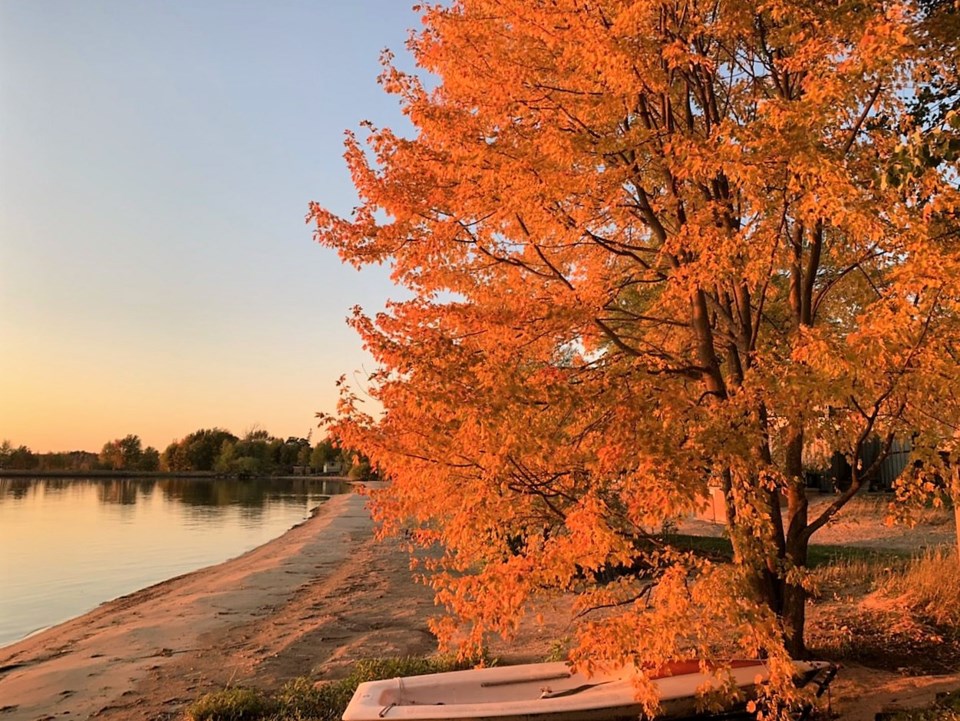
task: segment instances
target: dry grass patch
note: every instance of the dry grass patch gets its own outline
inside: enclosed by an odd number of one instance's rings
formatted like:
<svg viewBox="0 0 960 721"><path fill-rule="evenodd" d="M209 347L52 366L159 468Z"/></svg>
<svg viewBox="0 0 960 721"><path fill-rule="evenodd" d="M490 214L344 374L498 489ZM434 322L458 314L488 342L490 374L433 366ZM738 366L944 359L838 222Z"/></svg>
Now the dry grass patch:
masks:
<svg viewBox="0 0 960 721"><path fill-rule="evenodd" d="M960 666L960 565L954 548L945 547L925 551L918 555L906 558L888 554L840 559L817 568L813 576L817 589L811 609L808 639L810 645L818 654L840 661L855 661L871 667L910 673L950 673Z"/></svg>
<svg viewBox="0 0 960 721"><path fill-rule="evenodd" d="M887 524L887 520L896 512L903 514L903 520L912 525L937 527L953 522L952 509L944 506L931 503L907 507L896 502L894 496L889 493L870 493L856 496L849 501L836 516L833 523L844 521L868 524ZM810 497L810 514L819 513L835 499L831 493Z"/></svg>
<svg viewBox="0 0 960 721"><path fill-rule="evenodd" d="M943 548L927 550L914 558L899 572L889 572L879 576L877 594L894 601L914 615L939 626L948 626L960 630L960 559L955 548Z"/></svg>
<svg viewBox="0 0 960 721"><path fill-rule="evenodd" d="M910 561L909 557L902 554L868 551L869 552L839 554L818 563L811 571L812 595L814 600L862 597L876 590L881 580L889 574L899 574Z"/></svg>

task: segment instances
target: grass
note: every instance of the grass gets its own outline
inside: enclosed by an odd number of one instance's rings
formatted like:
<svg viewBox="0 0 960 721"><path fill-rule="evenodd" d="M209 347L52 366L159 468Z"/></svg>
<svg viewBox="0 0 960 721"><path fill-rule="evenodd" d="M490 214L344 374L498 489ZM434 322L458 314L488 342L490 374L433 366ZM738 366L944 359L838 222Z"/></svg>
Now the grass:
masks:
<svg viewBox="0 0 960 721"><path fill-rule="evenodd" d="M269 716L274 710L276 706L272 699L268 698L256 690L247 688L234 688L204 695L190 706L187 712L189 718L198 721L251 721Z"/></svg>
<svg viewBox="0 0 960 721"><path fill-rule="evenodd" d="M873 552L860 556L848 554L816 565L815 580L820 589L870 592L875 603L885 602L919 619L935 625L960 629L960 560L955 547L941 547L926 550L912 556L888 552Z"/></svg>
<svg viewBox="0 0 960 721"><path fill-rule="evenodd" d="M286 684L277 692L272 693L250 688L233 688L206 694L190 705L186 711L186 718L192 721L339 721L357 686L362 682L455 670L472 667L473 663L458 662L453 657L435 656L370 659L358 661L348 676L342 679L318 685L306 678L298 678Z"/></svg>
<svg viewBox="0 0 960 721"><path fill-rule="evenodd" d="M888 550L878 550L838 545L816 545L810 544L808 554L808 564L811 569L851 562L863 562L870 565L902 561L909 556L903 552ZM731 560L733 556L732 544L728 538L689 535L685 534L670 534L668 537L669 543L679 549L696 552L718 560Z"/></svg>
<svg viewBox="0 0 960 721"><path fill-rule="evenodd" d="M927 674L952 673L960 666L960 562L954 545L920 551L870 549L838 545L812 545L809 550L811 603L808 609L807 642L815 653L838 662L855 662L871 667L907 673ZM675 546L722 562L732 557L730 539L671 534L668 541Z"/></svg>
<svg viewBox="0 0 960 721"><path fill-rule="evenodd" d="M905 510L902 505L897 504L893 496L887 493L872 493L855 496L844 506L840 513L842 518L848 521L881 522L895 509ZM923 505L909 508L909 518L916 523L929 526L938 526L953 522L952 508L930 502ZM811 500L811 512L817 512L825 505L833 500L832 494L825 494Z"/></svg>
<svg viewBox="0 0 960 721"><path fill-rule="evenodd" d="M878 593L898 601L913 614L936 625L960 628L960 563L956 548L938 548L927 550L911 559L899 572L890 572L879 578Z"/></svg>
<svg viewBox="0 0 960 721"><path fill-rule="evenodd" d="M813 596L814 600L835 595L849 595L853 593L860 595L875 590L879 578L884 574L898 570L905 565L907 559L892 557L883 554L861 557L833 558L818 565L811 575L814 588Z"/></svg>
<svg viewBox="0 0 960 721"><path fill-rule="evenodd" d="M871 667L912 674L933 674L954 673L960 665L960 566L954 546L929 549L913 555L893 554L838 558L815 569L812 578L816 590L809 611L810 621L807 626L807 643L819 654L840 662L856 662Z"/></svg>

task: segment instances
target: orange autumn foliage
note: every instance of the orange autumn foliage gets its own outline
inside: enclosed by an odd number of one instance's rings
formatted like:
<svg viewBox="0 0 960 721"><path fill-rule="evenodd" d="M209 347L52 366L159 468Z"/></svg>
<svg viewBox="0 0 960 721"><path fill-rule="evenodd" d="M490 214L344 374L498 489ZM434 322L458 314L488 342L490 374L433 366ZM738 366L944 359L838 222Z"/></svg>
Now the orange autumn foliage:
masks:
<svg viewBox="0 0 960 721"><path fill-rule="evenodd" d="M361 202L348 219L311 205L317 240L356 265L386 262L413 297L370 319L358 309L351 320L379 365L367 388L384 412L367 413L355 392L344 386L338 416L326 419L347 446L361 449L393 482L373 496L384 533L407 529L418 543L443 549L430 580L449 615L436 626L442 637L478 647L487 632L511 633L537 596L577 594L578 664L630 659L655 667L674 659L765 652L783 682L788 654L802 654L807 550L810 537L877 474L878 464L865 463L865 447L879 438L882 458L896 437L914 438L914 454L932 470L960 427L960 253L956 156L926 152L932 132L947 149L959 126L953 113L922 134L909 111L913 88L956 67L924 30L924 15L909 2L665 2L649 0L459 0L450 7L423 7L424 28L408 43L418 65L436 84L397 70L386 56L382 85L400 98L417 132L409 139L370 125L365 141L348 135L346 158ZM663 544L658 530L698 508L713 486L723 491L735 563L721 564ZM853 482L820 517L808 517L803 458L814 450L845 453L853 468Z"/></svg>

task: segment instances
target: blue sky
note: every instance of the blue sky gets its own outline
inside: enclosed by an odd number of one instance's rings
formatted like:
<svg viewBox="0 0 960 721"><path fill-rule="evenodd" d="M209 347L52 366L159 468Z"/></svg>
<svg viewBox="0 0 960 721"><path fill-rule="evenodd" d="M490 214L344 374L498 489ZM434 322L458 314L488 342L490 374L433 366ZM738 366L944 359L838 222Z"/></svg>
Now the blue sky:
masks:
<svg viewBox="0 0 960 721"><path fill-rule="evenodd" d="M277 435L304 435L315 426L314 412L334 410L336 377L372 367L344 319L355 303L373 312L399 293L382 267L357 272L313 242L304 218L310 199L346 214L357 200L343 161L343 132L368 119L379 125L409 130L396 102L376 85L380 50L390 48L408 65L403 42L420 20L403 0L202 0L83 0L3 0L0 4L0 416L0 437L39 451L101 448L105 441L133 432L157 448L200 427L221 426L239 434L256 424Z"/></svg>

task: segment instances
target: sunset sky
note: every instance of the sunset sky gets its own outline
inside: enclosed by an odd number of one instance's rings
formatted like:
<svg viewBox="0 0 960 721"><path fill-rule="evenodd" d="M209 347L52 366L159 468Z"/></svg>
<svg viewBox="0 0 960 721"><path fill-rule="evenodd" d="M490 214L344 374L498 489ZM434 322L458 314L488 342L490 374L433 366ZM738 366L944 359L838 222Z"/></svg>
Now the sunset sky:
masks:
<svg viewBox="0 0 960 721"><path fill-rule="evenodd" d="M151 1L135 0L3 0L0 11L0 438L36 451L99 450L105 441L133 432L158 449L200 427L221 426L239 434L256 425L280 436L303 436L316 426L315 411L333 411L337 376L357 377L372 365L344 320L354 303L373 311L398 294L383 268L357 272L314 243L304 218L310 199L347 214L356 198L342 159L343 132L365 120L399 129L406 127L395 98L385 95L376 83L379 52L388 46L408 65L403 41L420 20L404 0Z"/></svg>

